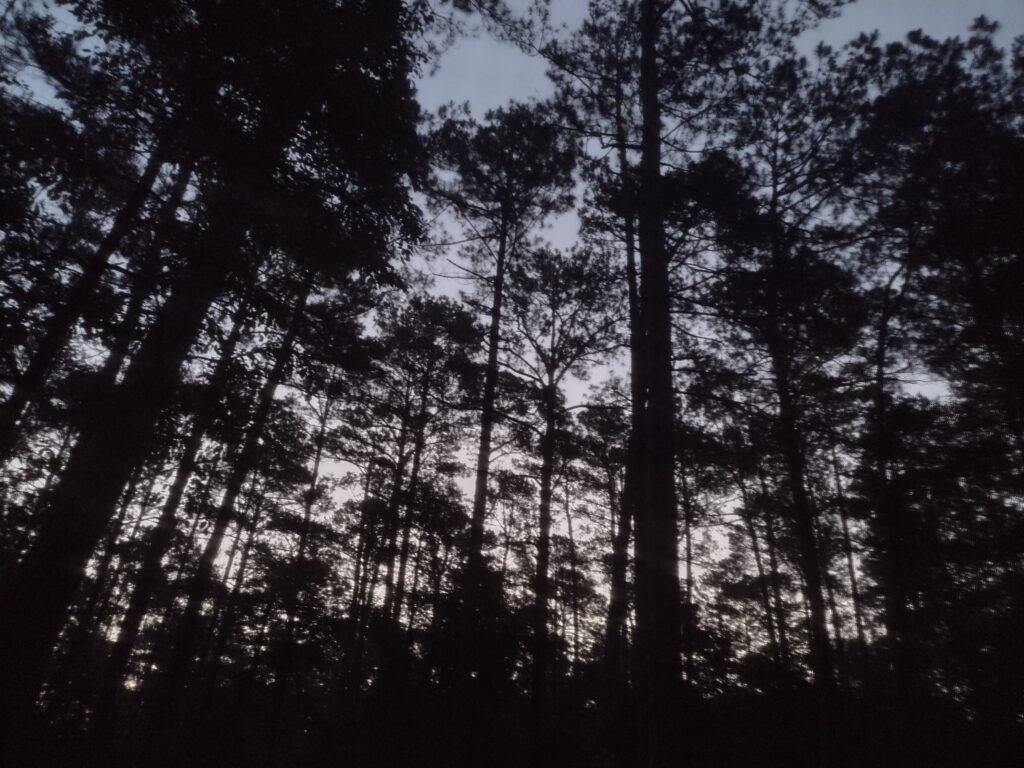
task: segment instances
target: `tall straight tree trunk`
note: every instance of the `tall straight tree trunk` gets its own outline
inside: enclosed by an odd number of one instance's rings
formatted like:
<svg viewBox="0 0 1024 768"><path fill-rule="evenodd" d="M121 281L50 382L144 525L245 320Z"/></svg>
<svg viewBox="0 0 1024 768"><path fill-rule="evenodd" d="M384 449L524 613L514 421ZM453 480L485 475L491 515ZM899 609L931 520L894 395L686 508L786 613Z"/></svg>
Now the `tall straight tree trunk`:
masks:
<svg viewBox="0 0 1024 768"><path fill-rule="evenodd" d="M551 528L552 522L551 506L555 447L555 385L549 380L544 392L544 430L541 440L541 454L539 508L539 527L537 543L537 560L534 581L533 630L533 664L531 682L531 697L536 730L537 746L543 749L546 741L544 737L549 658L548 622L549 618L550 583L549 573Z"/></svg>
<svg viewBox="0 0 1024 768"><path fill-rule="evenodd" d="M639 281L637 268L635 194L627 152L627 139L624 117L621 113L622 93L618 97L619 110L616 122L617 149L621 190L625 205L623 228L626 262L626 282L628 303L630 363L630 423L621 496L618 506L619 524L614 534L606 650L606 664L608 680L608 706L605 714L609 727L611 749L616 765L624 767L633 765L629 736L624 724L629 716L628 631L629 604L628 589L629 545L644 485L644 417L646 405L646 386L644 382L644 334L639 293Z"/></svg>
<svg viewBox="0 0 1024 768"><path fill-rule="evenodd" d="M405 598L407 564L410 551L411 532L415 506L419 488L422 459L425 446L429 401L429 387L432 369L429 365L425 371L421 385L419 410L415 418L415 433L409 483L405 496L405 513L402 526L398 575L390 614L392 622L396 623L400 620L401 608Z"/></svg>
<svg viewBox="0 0 1024 768"><path fill-rule="evenodd" d="M694 681L694 640L696 625L696 608L694 600L693 545L694 505L685 469L680 471L684 524L684 584L683 601L685 612L683 619L683 644L685 677L688 682Z"/></svg>
<svg viewBox="0 0 1024 768"><path fill-rule="evenodd" d="M6 618L0 630L0 700L8 716L1 727L5 736L30 715L49 658L88 561L113 514L119 496L133 469L147 452L157 421L177 393L183 364L213 301L224 289L242 241L245 221L236 201L222 192L211 213L212 228L160 311L119 386L112 389L98 413L84 425L61 479L43 511L38 535L0 596L0 613Z"/></svg>
<svg viewBox="0 0 1024 768"><path fill-rule="evenodd" d="M475 583L480 578L483 566L483 544L493 425L495 417L499 368L498 364L508 243L508 225L503 219L500 224L487 343L487 359L481 408L480 437L478 450L470 533L467 557L468 600L474 599L477 590ZM469 605L470 612L477 610L477 606Z"/></svg>
<svg viewBox="0 0 1024 768"><path fill-rule="evenodd" d="M778 550L775 535L775 520L771 510L766 508L765 517L765 534L771 581L773 602L776 618L775 622L778 633L780 655L783 666L789 668L791 660L786 612L782 593L781 574L778 561ZM767 505L769 496L765 479L762 475L760 479L763 497Z"/></svg>
<svg viewBox="0 0 1024 768"><path fill-rule="evenodd" d="M417 543L409 586L405 591L405 600L407 616L406 635L411 634L415 628L420 609L423 603L420 584L423 568L425 545L421 538Z"/></svg>
<svg viewBox="0 0 1024 768"><path fill-rule="evenodd" d="M851 590L851 600L853 609L858 645L858 655L863 658L867 645L863 616L863 612L854 558L852 541L849 529L845 495L841 479L838 459L834 447L832 455L834 478L837 497L837 509L840 520L843 539L843 547Z"/></svg>
<svg viewBox="0 0 1024 768"><path fill-rule="evenodd" d="M678 763L681 664L680 659L681 629L673 434L675 412L673 392L669 262L665 243L664 200L661 171L661 107L659 99L658 26L658 2L643 0L640 10L640 95L642 123L638 227L641 261L640 290L644 336L642 369L647 392L643 434L645 476L643 500L636 514L636 563L638 688L640 725L639 764L643 768L664 768Z"/></svg>
<svg viewBox="0 0 1024 768"><path fill-rule="evenodd" d="M839 756L836 750L836 729L838 724L835 690L836 680L832 646L829 636L825 592L827 586L815 528L816 515L807 489L805 459L798 422L797 409L791 390L789 361L782 349L781 341L774 330L770 331L769 346L777 398L780 440L790 493L792 523L797 545L798 564L803 580L803 590L808 612L809 646L809 665L814 676L817 740L815 745L818 763L823 768L834 765Z"/></svg>
<svg viewBox="0 0 1024 768"><path fill-rule="evenodd" d="M405 393L401 427L398 444L398 453L392 485L386 511L385 534L380 551L385 559L385 590L383 606L385 615L390 615L394 600L395 586L395 568L399 553L399 520L405 494L406 469L412 456L407 447L412 428L411 393L408 388Z"/></svg>
<svg viewBox="0 0 1024 768"><path fill-rule="evenodd" d="M484 566L483 550L493 427L495 418L499 369L498 358L501 335L505 276L509 245L509 223L503 210L500 223L487 342L487 358L481 407L480 432L472 509L461 605L456 631L455 687L450 717L449 761L457 768L469 768L480 763L480 753L487 741L479 726L480 711L485 707L478 700L483 692L480 685L481 645L478 634L481 619Z"/></svg>
<svg viewBox="0 0 1024 768"><path fill-rule="evenodd" d="M612 514L612 557L610 567L610 593L605 635L606 651L605 661L613 706L624 694L623 688L626 682L626 660L627 650L626 619L628 611L628 566L632 516L614 486L614 476L609 476L609 501Z"/></svg>
<svg viewBox="0 0 1024 768"><path fill-rule="evenodd" d="M564 496L565 506L564 511L566 519L567 532L569 544L571 589L570 590L572 619L573 623L573 649L572 670L574 674L579 667L580 649L580 611L578 559L568 487L566 487Z"/></svg>
<svg viewBox="0 0 1024 768"><path fill-rule="evenodd" d="M368 504L370 499L375 461L372 457L368 464L364 477L359 519L357 527L357 540L352 579L352 592L348 610L348 619L354 623L360 607L362 592L362 586L365 579L365 566L368 561L367 553L370 548Z"/></svg>
<svg viewBox="0 0 1024 768"><path fill-rule="evenodd" d="M920 764L917 728L917 703L913 688L913 656L908 642L910 633L909 586L905 558L907 533L905 508L891 480L891 431L889 420L888 395L886 391L890 322L895 306L887 285L884 308L878 324L874 356L873 400L870 415L870 448L868 455L872 499L876 518L883 543L881 560L884 621L892 674L889 679L889 693L893 724L893 746L897 758L910 767Z"/></svg>
<svg viewBox="0 0 1024 768"><path fill-rule="evenodd" d="M806 597L810 614L810 665L819 687L830 690L835 680L831 645L828 633L826 603L824 595L825 586L814 522L815 516L807 490L805 474L805 462L797 420L796 409L790 389L788 362L777 349L771 353L779 403L780 437L792 504L793 524L799 554L798 563L806 585Z"/></svg>
<svg viewBox="0 0 1024 768"><path fill-rule="evenodd" d="M767 575L764 567L762 554L746 485L740 477L739 483L743 505L742 518L750 539L759 581L762 606L765 616L765 624L769 634L769 639L772 657L777 664L781 661L780 652L769 591Z"/></svg>
<svg viewBox="0 0 1024 768"><path fill-rule="evenodd" d="M5 462L16 441L18 425L26 407L38 394L57 359L69 341L76 325L99 286L111 256L118 248L131 229L152 189L162 167L167 160L167 144L159 143L151 152L141 175L129 196L115 217L110 229L83 266L82 272L71 286L59 307L47 322L45 331L26 368L16 379L12 393L0 408L0 463Z"/></svg>
<svg viewBox="0 0 1024 768"><path fill-rule="evenodd" d="M629 319L630 371L630 425L621 498L619 508L619 523L614 535L606 655L611 700L610 719L617 723L623 721L627 683L627 639L629 542L644 481L643 477L645 388L643 373L643 333L637 269L636 242L636 219L633 209L635 198L627 152L627 141L624 118L620 113L616 120L618 158L621 188L626 210L623 222L626 262L626 276ZM618 762L623 764L630 761L624 742L617 740L613 748ZM614 733L618 736L623 730L615 727Z"/></svg>
<svg viewBox="0 0 1024 768"><path fill-rule="evenodd" d="M843 640L843 622L838 610L838 604L836 599L834 579L832 574L829 554L830 546L820 515L815 514L815 536L819 543L820 563L825 590L826 599L833 630L834 641L836 649L841 649ZM812 503L817 507L812 498Z"/></svg>

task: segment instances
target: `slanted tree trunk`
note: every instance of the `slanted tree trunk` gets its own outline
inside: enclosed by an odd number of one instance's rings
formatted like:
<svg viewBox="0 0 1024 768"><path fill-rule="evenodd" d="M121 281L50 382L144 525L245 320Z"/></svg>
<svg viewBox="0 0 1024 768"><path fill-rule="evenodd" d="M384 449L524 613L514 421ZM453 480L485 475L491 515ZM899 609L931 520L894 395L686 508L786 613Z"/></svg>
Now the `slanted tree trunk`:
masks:
<svg viewBox="0 0 1024 768"><path fill-rule="evenodd" d="M45 331L25 369L15 381L12 393L0 408L0 463L6 461L16 439L18 425L26 407L38 394L58 357L69 341L76 325L95 293L107 268L109 259L130 231L153 187L161 169L167 161L168 146L161 142L151 152L142 173L95 252L90 255L83 266L82 272L71 286L60 305L47 322Z"/></svg>
<svg viewBox="0 0 1024 768"><path fill-rule="evenodd" d="M141 457L146 455L159 417L172 402L180 380L180 370L212 303L224 288L243 238L245 218L234 197L221 191L211 210L211 229L160 310L123 379L94 410L93 418L84 425L61 479L51 494L33 544L6 584L0 600L0 613L6 617L0 632L0 701L8 716L2 729L6 735L28 718L69 605L75 596L85 567L112 516L121 491Z"/></svg>
<svg viewBox="0 0 1024 768"><path fill-rule="evenodd" d="M244 298L233 314L231 330L223 344L219 358L204 391L182 451L175 474L161 509L161 514L151 532L144 556L136 574L131 595L120 626L118 635L107 662L104 688L97 706L96 723L104 723L127 671L132 652L136 644L143 619L150 608L152 599L161 582L162 562L171 545L177 525L177 513L186 487L195 469L197 457L204 437L214 419L221 394L226 384L237 346L243 332L249 308L248 300Z"/></svg>
<svg viewBox="0 0 1024 768"><path fill-rule="evenodd" d="M282 648L281 674L278 683L278 699L282 701L287 695L287 689L295 672L295 633L299 610L300 596L302 589L302 574L306 561L313 510L317 496L317 487L320 477L320 469L326 443L328 423L332 401L329 395L325 398L314 443L314 456L309 485L303 497L303 517L299 532L299 541L293 567L293 575L289 585L285 601L287 618Z"/></svg>
<svg viewBox="0 0 1024 768"><path fill-rule="evenodd" d="M220 618L209 658L209 665L205 687L197 712L197 722L201 722L209 709L220 674L224 652L233 633L236 614L238 608L239 594L244 581L252 547L256 539L263 510L262 498L257 496L247 526L246 538L242 547L239 565L235 574L231 590L226 602L223 614Z"/></svg>
<svg viewBox="0 0 1024 768"><path fill-rule="evenodd" d="M172 637L167 665L162 675L162 690L158 695L154 715L159 719L161 714L167 714L164 725L174 728L176 717L171 705L184 689L195 648L200 635L201 610L213 579L215 563L227 526L234 517L235 503L244 483L256 465L259 457L259 442L263 435L273 406L274 396L284 377L287 366L291 359L295 340L305 318L305 307L313 286L315 273L310 269L304 277L294 303L294 307L283 338L275 354L273 365L260 392L244 442L234 461L196 572L188 584L186 605Z"/></svg>
<svg viewBox="0 0 1024 768"><path fill-rule="evenodd" d="M172 186L156 214L156 233L153 241L132 264L135 273L123 315L110 341L110 351L99 373L100 386L109 386L115 381L123 366L138 328L146 299L152 294L157 279L160 249L170 237L175 224L175 217L180 207L193 172L193 164L189 162L180 165Z"/></svg>

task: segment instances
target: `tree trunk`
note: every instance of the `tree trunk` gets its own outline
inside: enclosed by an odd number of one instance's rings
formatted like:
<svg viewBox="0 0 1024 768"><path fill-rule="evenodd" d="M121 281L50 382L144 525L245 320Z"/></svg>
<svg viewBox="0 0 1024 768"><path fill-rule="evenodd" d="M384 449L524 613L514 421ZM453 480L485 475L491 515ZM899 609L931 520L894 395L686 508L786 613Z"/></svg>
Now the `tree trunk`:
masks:
<svg viewBox="0 0 1024 768"><path fill-rule="evenodd" d="M611 697L611 721L623 721L627 682L627 638L629 542L644 483L644 413L646 405L646 387L644 383L644 334L641 311L637 270L635 196L628 159L625 120L621 113L623 95L619 93L616 135L621 191L624 202L623 232L625 245L627 294L629 315L630 379L630 428L627 446L618 530L614 534L610 599L608 625L607 663ZM618 742L613 748L620 765L632 762L624 744Z"/></svg>
<svg viewBox="0 0 1024 768"><path fill-rule="evenodd" d="M626 622L628 610L628 587L627 576L632 517L629 507L614 490L614 475L609 475L609 501L612 514L612 555L610 571L610 593L606 629L606 655L605 659L613 709L625 694L627 645Z"/></svg>
<svg viewBox="0 0 1024 768"><path fill-rule="evenodd" d="M550 583L549 575L550 541L552 520L551 509L554 461L555 451L555 385L549 380L544 392L543 401L545 425L541 440L541 457L539 503L539 529L537 543L537 559L534 580L533 631L533 662L531 682L531 699L538 747L543 749L544 739L549 655L548 623L549 619Z"/></svg>
<svg viewBox="0 0 1024 768"><path fill-rule="evenodd" d="M696 627L696 608L694 598L693 553L694 506L685 470L680 471L684 521L684 599L683 633L682 640L683 646L685 679L692 683L694 679L694 638Z"/></svg>
<svg viewBox="0 0 1024 768"><path fill-rule="evenodd" d="M399 519L405 495L406 468L411 458L408 448L409 435L412 425L410 394L408 388L405 393L401 428L398 445L398 453L393 480L386 513L384 540L381 551L385 559L385 592L383 606L385 615L390 615L395 595L395 568L399 553Z"/></svg>
<svg viewBox="0 0 1024 768"><path fill-rule="evenodd" d="M778 631L780 656L784 667L789 668L791 661L788 634L786 610L782 594L781 577L778 562L774 515L766 507L765 516L765 527L774 607L776 619L775 623ZM766 484L762 476L762 493L767 505L768 495Z"/></svg>
<svg viewBox="0 0 1024 768"><path fill-rule="evenodd" d="M283 663L277 688L279 701L287 697L287 690L296 669L294 639L302 586L302 571L306 562L309 534L315 502L321 464L327 437L327 428L332 402L329 394L325 399L314 444L314 457L309 486L304 494L303 503L303 518L299 533L299 541L293 568L293 574L285 601L287 618L282 650Z"/></svg>
<svg viewBox="0 0 1024 768"><path fill-rule="evenodd" d="M243 545L239 564L223 614L218 625L212 651L209 656L209 666L205 688L198 711L199 715L198 721L202 721L210 706L220 673L222 660L227 644L231 637L238 605L240 591L243 584L252 546L256 538L262 511L262 499L257 497L251 516L245 541Z"/></svg>
<svg viewBox="0 0 1024 768"><path fill-rule="evenodd" d="M834 478L836 489L838 515L840 519L843 539L843 547L851 589L851 599L854 615L858 646L858 655L863 658L867 645L857 574L854 559L852 541L849 530L845 496L840 475L840 470L837 456L833 447L832 457L833 463Z"/></svg>
<svg viewBox="0 0 1024 768"><path fill-rule="evenodd" d="M916 697L913 691L913 656L908 642L910 633L909 585L905 559L906 515L902 502L891 480L891 439L886 388L889 335L888 323L893 310L887 291L886 302L877 332L874 364L873 401L869 418L870 422L869 449L866 453L870 478L870 494L882 542L881 565L885 628L892 674L888 682L893 725L892 740L896 759L911 767L919 764L919 751L917 747Z"/></svg>
<svg viewBox="0 0 1024 768"><path fill-rule="evenodd" d="M399 557L399 567L395 593L391 608L391 620L396 623L400 620L401 608L405 598L407 565L410 549L411 532L415 506L419 488L421 464L425 444L429 402L428 394L432 369L428 365L421 386L419 411L416 418L413 452L409 483L405 496L405 513L402 527Z"/></svg>
<svg viewBox="0 0 1024 768"><path fill-rule="evenodd" d="M147 451L159 417L172 402L180 380L180 370L210 306L223 289L242 240L245 219L232 196L222 193L210 216L213 226L161 309L120 385L116 386L83 428L61 479L41 514L39 533L0 597L0 613L6 617L0 635L0 701L8 714L3 733L13 733L14 724L28 719L48 660L62 626L68 605L74 599L83 571L113 513L118 498L131 472Z"/></svg>
<svg viewBox="0 0 1024 768"><path fill-rule="evenodd" d="M816 703L817 737L816 750L818 762L823 768L834 765L839 756L836 752L836 730L838 723L836 710L835 685L836 681L832 647L829 637L825 595L826 582L815 529L815 514L807 489L805 473L805 461L796 407L790 387L789 362L776 331L772 328L769 333L769 348L779 406L778 415L781 447L790 491L792 520L798 551L798 563L803 580L808 613L809 645L809 665L814 676Z"/></svg>
<svg viewBox="0 0 1024 768"><path fill-rule="evenodd" d="M805 475L805 462L797 420L796 408L790 389L788 360L773 342L771 353L777 395L779 400L779 415L780 437L792 504L793 525L799 554L798 561L807 589L806 596L810 613L810 664L818 686L823 690L831 689L835 681L831 644L829 639L824 591L825 585L814 527L815 516L807 491Z"/></svg>
<svg viewBox="0 0 1024 768"><path fill-rule="evenodd" d="M641 258L641 294L644 337L642 369L647 390L647 402L644 414L644 455L645 476L643 502L636 514L636 585L638 688L640 724L639 764L643 768L661 768L678 763L677 745L681 743L679 705L681 623L677 541L673 429L675 414L673 386L669 262L665 244L664 205L661 171L661 108L659 99L658 26L658 2L643 0L640 11L640 94L642 123L638 229Z"/></svg>
<svg viewBox="0 0 1024 768"><path fill-rule="evenodd" d="M0 408L0 465L5 461L14 446L19 422L27 405L37 396L56 360L70 339L76 324L99 286L110 259L130 230L152 190L160 170L167 159L167 146L163 142L154 147L139 179L97 249L87 260L80 275L71 286L59 307L49 319L44 334L26 368L16 380L12 393Z"/></svg>
<svg viewBox="0 0 1024 768"><path fill-rule="evenodd" d="M180 207L192 174L193 165L190 161L180 166L171 189L156 213L156 233L153 241L132 264L135 273L125 310L110 342L110 351L99 373L100 386L112 385L123 367L141 319L145 301L152 294L157 278L160 250L170 236L177 212Z"/></svg>
<svg viewBox="0 0 1024 768"><path fill-rule="evenodd" d="M778 664L781 660L780 651L777 637L768 584L760 546L754 521L753 511L750 506L746 485L741 478L739 483L743 504L742 517L750 539L759 581L762 604L765 617L765 624L769 634L770 647L773 660Z"/></svg>
<svg viewBox="0 0 1024 768"><path fill-rule="evenodd" d="M196 573L190 581L187 591L187 602L171 642L169 659L162 675L163 689L158 698L155 715L168 713L168 708L185 688L194 651L200 632L201 611L213 579L215 563L227 527L233 518L235 502L246 479L257 464L261 439L273 406L274 396L284 377L286 368L292 356L294 342L304 320L306 303L312 290L315 272L308 270L299 289L285 334L276 352L272 368L262 388L242 447L234 461ZM172 729L175 725L175 712L170 711L165 724Z"/></svg>
<svg viewBox="0 0 1024 768"><path fill-rule="evenodd" d="M579 578L577 552L569 497L568 486L565 490L565 513L569 545L571 588L570 592L571 602L571 609L573 624L573 644L572 673L575 674L579 666L580 648L580 619Z"/></svg>
<svg viewBox="0 0 1024 768"><path fill-rule="evenodd" d="M496 404L499 368L498 362L508 241L508 226L504 219L500 223L488 336L487 361L481 410L481 428L476 471L470 533L467 556L468 600L476 593L475 582L480 579L483 566L483 544L492 435ZM470 604L468 608L472 612L478 608Z"/></svg>
<svg viewBox="0 0 1024 768"><path fill-rule="evenodd" d="M487 740L479 726L481 710L486 706L478 701L482 692L480 685L480 668L483 649L478 634L481 619L484 564L483 550L492 436L497 399L498 364L506 264L508 254L509 224L503 212L499 227L494 280L487 344L487 360L481 409L479 442L472 509L461 605L456 629L455 684L450 721L449 761L456 768L469 768L480 763L480 754Z"/></svg>
<svg viewBox="0 0 1024 768"><path fill-rule="evenodd" d="M109 710L124 678L144 618L161 580L162 562L171 545L176 528L178 508L189 480L194 472L197 458L203 439L215 416L220 397L226 384L237 346L242 334L249 308L248 300L244 299L234 313L232 328L222 347L220 356L207 384L182 451L176 472L161 510L161 514L152 530L143 560L139 567L129 602L107 664L105 689L98 706L98 721L102 720Z"/></svg>

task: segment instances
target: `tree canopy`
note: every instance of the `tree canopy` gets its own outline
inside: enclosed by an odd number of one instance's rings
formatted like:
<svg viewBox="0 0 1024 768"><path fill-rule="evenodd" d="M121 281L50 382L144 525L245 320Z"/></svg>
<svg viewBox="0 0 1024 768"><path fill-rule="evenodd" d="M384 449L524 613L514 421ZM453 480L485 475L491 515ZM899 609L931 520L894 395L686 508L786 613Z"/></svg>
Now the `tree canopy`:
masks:
<svg viewBox="0 0 1024 768"><path fill-rule="evenodd" d="M805 52L805 33L849 4L841 0L591 0L569 29L551 25L551 4L413 0L54 0L0 8L0 758L5 766L259 765L724 767L1019 766L1024 754L1024 36L1004 50L999 24L983 17L949 40L914 32L887 44L875 32ZM481 112L451 103L430 114L418 99L416 79L476 27L546 64L552 96ZM569 245L551 242L551 223L578 223Z"/></svg>

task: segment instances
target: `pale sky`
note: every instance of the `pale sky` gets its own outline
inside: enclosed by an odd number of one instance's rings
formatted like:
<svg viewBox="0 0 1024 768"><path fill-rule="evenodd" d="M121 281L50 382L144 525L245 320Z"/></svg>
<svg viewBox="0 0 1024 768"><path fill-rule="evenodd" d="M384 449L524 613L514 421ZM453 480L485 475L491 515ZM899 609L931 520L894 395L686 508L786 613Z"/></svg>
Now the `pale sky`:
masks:
<svg viewBox="0 0 1024 768"><path fill-rule="evenodd" d="M436 75L423 78L419 84L421 104L430 111L449 101L468 101L476 114L481 115L488 109L502 105L512 99L523 100L550 95L551 91L542 61L528 56L511 46L483 36L461 41L446 55ZM1014 36L1024 34L1024 0L858 0L845 9L841 18L828 21L818 29L808 34L808 51L820 40L837 47L864 31L880 30L884 40L900 39L907 32L919 28L934 37L940 38L965 34L974 18L982 14L1002 24L1001 42L1007 46ZM555 19L569 24L585 15L588 0L552 0ZM529 5L525 0L517 0L511 5L521 7Z"/></svg>
<svg viewBox="0 0 1024 768"><path fill-rule="evenodd" d="M486 34L460 41L446 53L435 75L423 77L419 83L419 99L425 109L432 110L449 102L469 102L474 114L480 117L489 109L517 100L546 97L552 94L552 87L546 76L546 64L538 57L528 56L513 46L498 41ZM1008 48L1015 36L1024 35L1024 0L857 0L835 18L806 34L801 47L809 53L822 41L837 48L863 32L879 30L883 41L902 39L910 30L921 29L935 38L965 36L974 18L983 15L1001 24L999 43ZM540 235L557 247L570 248L577 240L578 220L574 213L552 220ZM552 0L553 21L573 27L585 16L588 0ZM440 261L431 271L440 278L436 290L451 295L464 286L460 281L446 280L444 276L457 273ZM580 402L586 398L588 383L573 381L567 386L570 402ZM528 8L529 0L508 0L517 9ZM603 378L599 370L590 381Z"/></svg>

